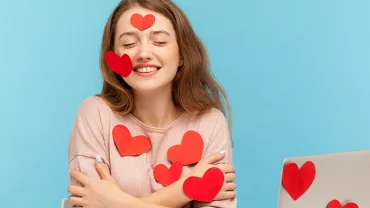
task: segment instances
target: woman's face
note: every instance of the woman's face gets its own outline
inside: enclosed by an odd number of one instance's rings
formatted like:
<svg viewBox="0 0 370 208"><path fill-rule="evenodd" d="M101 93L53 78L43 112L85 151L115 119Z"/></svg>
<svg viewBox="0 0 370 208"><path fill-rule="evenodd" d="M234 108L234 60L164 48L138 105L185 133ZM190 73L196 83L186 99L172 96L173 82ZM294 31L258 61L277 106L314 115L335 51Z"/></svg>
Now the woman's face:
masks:
<svg viewBox="0 0 370 208"><path fill-rule="evenodd" d="M133 7L122 14L117 23L115 41L115 53L121 56L125 54L129 55L132 61L134 69L132 73L127 77L123 77L126 83L132 87L136 91L147 91L157 89L165 86L170 85L177 72L180 63L179 50L176 38L176 34L172 24L169 19L168 19L161 14L141 7ZM155 16L155 21L152 26L142 31L134 27L130 21L131 16L136 13L141 14L143 17L148 14L151 14Z"/></svg>

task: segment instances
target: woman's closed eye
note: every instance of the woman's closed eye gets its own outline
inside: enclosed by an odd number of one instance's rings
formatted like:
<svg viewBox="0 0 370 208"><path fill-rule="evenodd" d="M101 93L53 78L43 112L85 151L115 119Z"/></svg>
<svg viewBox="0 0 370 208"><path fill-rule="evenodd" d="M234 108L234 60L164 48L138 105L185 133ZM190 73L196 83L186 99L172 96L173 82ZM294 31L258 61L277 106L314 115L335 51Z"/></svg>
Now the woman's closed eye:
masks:
<svg viewBox="0 0 370 208"><path fill-rule="evenodd" d="M153 40L154 44L162 46L166 44L168 42L162 41L154 41Z"/></svg>
<svg viewBox="0 0 370 208"><path fill-rule="evenodd" d="M125 47L130 47L134 45L136 43L126 43L122 45Z"/></svg>

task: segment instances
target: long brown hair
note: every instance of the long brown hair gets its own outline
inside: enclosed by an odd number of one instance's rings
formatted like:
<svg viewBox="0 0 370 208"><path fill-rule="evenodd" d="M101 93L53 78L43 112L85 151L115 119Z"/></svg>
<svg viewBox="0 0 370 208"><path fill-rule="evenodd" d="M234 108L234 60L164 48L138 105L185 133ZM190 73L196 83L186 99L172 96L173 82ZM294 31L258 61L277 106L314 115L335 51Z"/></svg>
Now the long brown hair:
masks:
<svg viewBox="0 0 370 208"><path fill-rule="evenodd" d="M174 3L169 0L122 0L116 7L110 16L104 28L100 58L101 72L104 80L101 94L96 95L105 100L115 113L122 115L129 113L133 109L134 101L132 91L129 85L124 81L122 77L112 72L106 63L104 57L105 53L109 51L114 51L114 39L118 20L123 13L134 6L139 6L160 13L170 20L174 26L179 47L179 51L183 61L183 64L175 77L173 81L173 99L176 106L181 108L186 111L203 111L213 107L218 109L228 118L231 139L232 127L232 114L230 105L226 94L224 90L214 77L210 69L209 58L206 50L202 42L193 29L188 19L182 10Z"/></svg>

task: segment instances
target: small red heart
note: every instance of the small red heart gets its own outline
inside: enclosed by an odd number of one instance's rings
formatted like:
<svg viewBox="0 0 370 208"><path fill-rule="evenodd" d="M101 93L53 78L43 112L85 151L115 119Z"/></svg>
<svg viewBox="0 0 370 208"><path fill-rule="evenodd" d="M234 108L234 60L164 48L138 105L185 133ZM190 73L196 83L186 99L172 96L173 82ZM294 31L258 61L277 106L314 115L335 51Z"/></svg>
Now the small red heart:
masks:
<svg viewBox="0 0 370 208"><path fill-rule="evenodd" d="M151 148L151 143L148 137L141 135L133 137L132 136L129 130L126 126L122 125L116 125L113 129L112 134L115 144L121 156L137 156L149 151Z"/></svg>
<svg viewBox="0 0 370 208"><path fill-rule="evenodd" d="M142 15L136 13L132 15L130 20L132 25L138 29L142 31L150 27L154 24L155 20L155 16L151 14L148 14L143 17Z"/></svg>
<svg viewBox="0 0 370 208"><path fill-rule="evenodd" d="M341 204L338 200L334 199L335 200L330 201L327 206L326 208L358 208L358 205L355 203L354 202L350 202L342 206Z"/></svg>
<svg viewBox="0 0 370 208"><path fill-rule="evenodd" d="M195 131L189 130L183 136L182 140L182 144L176 145L173 146L168 149L167 154L168 159L173 163L179 161L183 165L188 165L196 163L200 161L201 160L204 146L203 140L200 134Z"/></svg>
<svg viewBox="0 0 370 208"><path fill-rule="evenodd" d="M288 193L293 199L294 200L296 200L304 194L309 188L312 184L315 178L316 172L314 163L310 161L304 163L302 167L299 169L296 163L290 163L285 165L283 169L282 179L282 183L285 189Z"/></svg>
<svg viewBox="0 0 370 208"><path fill-rule="evenodd" d="M126 54L123 54L120 58L118 55L111 51L107 51L105 55L105 60L110 69L114 72L124 77L126 77L130 75L133 69L133 66L131 58Z"/></svg>
<svg viewBox="0 0 370 208"><path fill-rule="evenodd" d="M177 163L173 163L169 169L163 164L160 164L156 165L153 171L154 177L157 182L163 185L163 187L165 187L171 184L176 181L181 177L182 171L182 164L179 162L175 162Z"/></svg>
<svg viewBox="0 0 370 208"><path fill-rule="evenodd" d="M183 185L183 190L186 195L190 198L194 200L205 202L210 202L214 199L221 189L223 185L224 181L224 173L218 168L214 167L209 169L204 173L204 174L202 178L192 176L186 179Z"/></svg>

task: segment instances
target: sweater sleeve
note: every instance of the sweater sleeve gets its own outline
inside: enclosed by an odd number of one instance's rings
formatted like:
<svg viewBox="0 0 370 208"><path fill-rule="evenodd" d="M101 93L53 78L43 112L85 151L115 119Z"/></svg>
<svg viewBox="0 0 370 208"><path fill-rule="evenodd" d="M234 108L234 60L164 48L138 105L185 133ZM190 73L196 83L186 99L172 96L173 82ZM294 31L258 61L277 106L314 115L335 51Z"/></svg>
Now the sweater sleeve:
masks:
<svg viewBox="0 0 370 208"><path fill-rule="evenodd" d="M98 97L92 97L84 100L81 104L78 110L70 136L68 154L68 159L69 169L79 171L91 178L100 178L100 176L95 168L95 158L99 155L106 164L110 167L109 159L107 135L105 129L109 127L105 122L109 122L109 112L107 108ZM71 185L84 186L74 179L75 178L70 177L70 181Z"/></svg>
<svg viewBox="0 0 370 208"><path fill-rule="evenodd" d="M227 120L221 111L216 110L217 117L216 123L214 126L212 135L207 146L205 150L204 157L208 157L210 155L225 149L225 157L217 163L225 163L232 164L233 157L232 148ZM194 201L194 208L237 208L237 201L236 196L234 199L226 200L214 201L210 203L206 203L202 202Z"/></svg>

